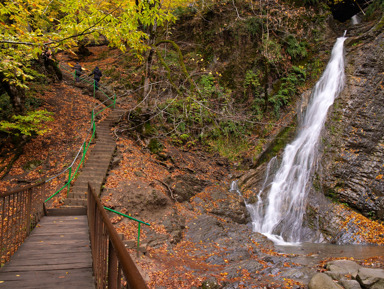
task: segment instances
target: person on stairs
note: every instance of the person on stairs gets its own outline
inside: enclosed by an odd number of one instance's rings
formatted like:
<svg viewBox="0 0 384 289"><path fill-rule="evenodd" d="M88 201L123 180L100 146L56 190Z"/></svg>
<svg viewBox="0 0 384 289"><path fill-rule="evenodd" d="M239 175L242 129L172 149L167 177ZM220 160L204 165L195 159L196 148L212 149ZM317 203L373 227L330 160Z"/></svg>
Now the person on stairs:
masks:
<svg viewBox="0 0 384 289"><path fill-rule="evenodd" d="M94 80L95 90L98 90L98 85L102 75L102 73L98 67L99 66L96 66L92 73L89 76L93 75L94 76Z"/></svg>
<svg viewBox="0 0 384 289"><path fill-rule="evenodd" d="M82 68L80 64L79 63L78 61L74 66L73 68L75 69L75 76L76 82L79 82L80 81L79 77L81 76L82 72Z"/></svg>

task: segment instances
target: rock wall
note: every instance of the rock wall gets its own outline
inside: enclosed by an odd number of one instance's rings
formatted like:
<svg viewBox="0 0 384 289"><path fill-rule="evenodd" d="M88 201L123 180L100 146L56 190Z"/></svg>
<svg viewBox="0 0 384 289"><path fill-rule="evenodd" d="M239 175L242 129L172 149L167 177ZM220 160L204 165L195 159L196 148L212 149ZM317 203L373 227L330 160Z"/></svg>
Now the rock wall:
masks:
<svg viewBox="0 0 384 289"><path fill-rule="evenodd" d="M345 41L346 51L346 87L335 102L333 109L329 114L325 132L323 136L323 156L321 160L321 168L318 172L320 187L326 195L340 202L348 204L352 208L361 212L366 216L384 220L384 93L383 89L384 73L384 34L382 29L383 19L372 27L372 23L364 24L350 33L354 34Z"/></svg>
<svg viewBox="0 0 384 289"><path fill-rule="evenodd" d="M345 88L336 100L329 114L322 137L321 155L309 195L305 225L317 233L313 235L320 241L327 241L339 244L356 243L375 243L382 244L383 237L379 232L383 226L374 222L368 224L369 220L362 217L357 212L373 219L384 220L384 108L383 104L384 100L383 86L384 76L384 48L383 17L378 20L364 23L354 27L349 27L348 38L345 43L346 57L346 81ZM347 27L338 26L339 32Z"/></svg>

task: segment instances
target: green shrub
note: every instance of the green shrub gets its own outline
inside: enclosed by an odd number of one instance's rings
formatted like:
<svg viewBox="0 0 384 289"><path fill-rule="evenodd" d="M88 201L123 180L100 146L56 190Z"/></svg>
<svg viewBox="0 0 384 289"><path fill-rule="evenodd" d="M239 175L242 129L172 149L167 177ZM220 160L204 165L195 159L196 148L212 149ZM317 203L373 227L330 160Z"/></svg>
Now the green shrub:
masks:
<svg viewBox="0 0 384 289"><path fill-rule="evenodd" d="M240 158L241 158L242 153L249 151L250 147L250 145L248 141L244 138L231 138L223 137L223 136L218 138L210 140L209 145L210 143L211 150L218 152L221 155L228 158L229 160L234 161Z"/></svg>
<svg viewBox="0 0 384 289"><path fill-rule="evenodd" d="M247 31L253 36L257 36L257 35L261 34L262 30L262 23L260 18L254 17L249 17L251 18L247 18L245 22L246 24Z"/></svg>
<svg viewBox="0 0 384 289"><path fill-rule="evenodd" d="M306 73L303 67L292 66L292 72L288 74L288 76L281 79L281 83L277 93L269 97L268 100L273 106L275 115L278 117L279 115L280 108L287 104L296 93L297 91L297 87L305 81L306 77Z"/></svg>
<svg viewBox="0 0 384 289"><path fill-rule="evenodd" d="M287 44L287 48L286 50L293 60L296 60L304 58L308 56L308 52L307 49L308 43L304 42L299 42L293 35L289 35L285 40Z"/></svg>
<svg viewBox="0 0 384 289"><path fill-rule="evenodd" d="M13 113L13 108L11 104L9 96L5 92L5 94L0 95L0 121L2 120L6 120L10 119Z"/></svg>
<svg viewBox="0 0 384 289"><path fill-rule="evenodd" d="M245 78L243 84L244 91L244 95L246 95L248 91L249 92L255 97L260 95L260 92L262 88L260 84L259 77L260 79L260 73L259 71L255 72L252 70L248 70L246 73Z"/></svg>
<svg viewBox="0 0 384 289"><path fill-rule="evenodd" d="M31 111L26 114L28 115L15 115L10 118L14 121L13 122L5 121L0 121L0 130L5 132L11 134L18 136L21 135L25 135L29 136L37 134L37 135L41 135L47 132L49 130L44 127L44 123L48 121L53 121L52 113L45 110L38 110L36 111Z"/></svg>
<svg viewBox="0 0 384 289"><path fill-rule="evenodd" d="M380 10L384 12L384 0L375 0L371 5L370 4L366 10L366 16L370 17L371 16L375 13L373 12Z"/></svg>
<svg viewBox="0 0 384 289"><path fill-rule="evenodd" d="M148 146L148 148L151 152L152 153L156 154L162 151L164 146L163 145L158 139L154 138L152 138L149 143Z"/></svg>
<svg viewBox="0 0 384 289"><path fill-rule="evenodd" d="M216 91L216 89L214 85L214 79L213 75L209 74L207 75L203 75L200 79L199 83L201 88L201 93L202 93L204 97L211 97Z"/></svg>
<svg viewBox="0 0 384 289"><path fill-rule="evenodd" d="M262 38L262 53L269 63L273 64L278 63L283 60L282 52L282 48L278 40L268 36L267 34L264 34Z"/></svg>
<svg viewBox="0 0 384 289"><path fill-rule="evenodd" d="M246 73L245 78L243 83L244 95L253 97L252 106L253 115L256 115L258 119L262 119L261 118L263 114L263 109L265 105L265 101L261 96L261 94L263 89L260 83L260 71L255 72L252 70L248 70Z"/></svg>

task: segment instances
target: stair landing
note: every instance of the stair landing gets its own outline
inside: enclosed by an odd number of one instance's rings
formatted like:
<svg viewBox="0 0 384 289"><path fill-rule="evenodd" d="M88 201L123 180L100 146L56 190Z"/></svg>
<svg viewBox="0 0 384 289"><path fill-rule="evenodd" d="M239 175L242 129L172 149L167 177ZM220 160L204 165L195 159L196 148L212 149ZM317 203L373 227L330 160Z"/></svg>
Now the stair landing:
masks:
<svg viewBox="0 0 384 289"><path fill-rule="evenodd" d="M80 215L78 216L47 216L42 218L37 227L33 230L31 234L12 257L10 262L0 269L0 288L15 289L37 289L53 289L77 289L95 289L92 266L92 260L87 219L87 215Z"/></svg>

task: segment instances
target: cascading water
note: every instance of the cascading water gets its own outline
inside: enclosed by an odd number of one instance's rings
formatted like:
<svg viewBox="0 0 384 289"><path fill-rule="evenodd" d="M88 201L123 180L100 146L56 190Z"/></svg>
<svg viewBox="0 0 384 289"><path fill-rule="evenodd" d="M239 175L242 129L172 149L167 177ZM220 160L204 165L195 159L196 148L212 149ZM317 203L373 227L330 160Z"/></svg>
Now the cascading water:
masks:
<svg viewBox="0 0 384 289"><path fill-rule="evenodd" d="M329 107L333 104L335 98L343 88L344 84L344 65L343 44L346 38L341 36L335 43L330 60L322 76L316 85L312 93L312 97L295 140L285 148L280 166L273 178L272 182L267 181L270 177L268 172L264 184L257 197L257 202L253 204L247 204L247 208L251 215L253 227L253 230L262 233L277 242L285 240L289 242L301 242L303 217L305 212L306 200L309 187L308 185L312 175L316 159L321 131L324 125Z"/></svg>
<svg viewBox="0 0 384 289"><path fill-rule="evenodd" d="M360 21L357 15L353 15L355 16L352 16L351 20L353 25L359 24L360 22Z"/></svg>

